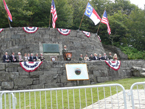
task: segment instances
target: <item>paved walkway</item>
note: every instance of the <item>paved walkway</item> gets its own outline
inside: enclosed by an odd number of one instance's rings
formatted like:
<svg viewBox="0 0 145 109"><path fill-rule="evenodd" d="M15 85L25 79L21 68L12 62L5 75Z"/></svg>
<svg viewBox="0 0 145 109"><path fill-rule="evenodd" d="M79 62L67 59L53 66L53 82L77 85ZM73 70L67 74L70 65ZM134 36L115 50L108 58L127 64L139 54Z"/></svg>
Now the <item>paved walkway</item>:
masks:
<svg viewBox="0 0 145 109"><path fill-rule="evenodd" d="M111 97L111 96L105 99L101 100L97 102L92 105L89 106L83 109L124 109L124 103L123 96L123 92L119 92L121 93L116 94ZM137 93L137 90L135 90L133 91L134 97L133 95L134 99L135 109L145 109L145 90L138 90L138 91ZM127 93L130 91L128 90L126 90L126 95L127 109L132 109L132 108L131 97L130 99ZM139 91L139 100L138 97L138 93ZM106 106L105 104L106 102Z"/></svg>

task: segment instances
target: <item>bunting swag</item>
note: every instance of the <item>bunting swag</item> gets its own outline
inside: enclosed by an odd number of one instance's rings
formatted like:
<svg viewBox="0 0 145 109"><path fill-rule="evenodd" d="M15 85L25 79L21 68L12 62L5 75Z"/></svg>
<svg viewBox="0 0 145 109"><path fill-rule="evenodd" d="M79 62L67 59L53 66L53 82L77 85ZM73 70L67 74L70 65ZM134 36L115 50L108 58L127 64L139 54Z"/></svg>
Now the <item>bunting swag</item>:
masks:
<svg viewBox="0 0 145 109"><path fill-rule="evenodd" d="M116 71L120 69L121 61L117 60L118 61L105 61L108 66L112 68L112 69Z"/></svg>
<svg viewBox="0 0 145 109"><path fill-rule="evenodd" d="M27 72L32 72L36 70L42 63L41 61L36 61L38 62L20 62L21 67Z"/></svg>
<svg viewBox="0 0 145 109"><path fill-rule="evenodd" d="M60 32L59 33L66 36L70 34L71 30L69 29L62 29L58 28L56 29Z"/></svg>
<svg viewBox="0 0 145 109"><path fill-rule="evenodd" d="M36 27L23 27L23 30L27 33L31 33L29 34L34 33L40 28Z"/></svg>
<svg viewBox="0 0 145 109"><path fill-rule="evenodd" d="M90 37L90 32L82 31L87 37Z"/></svg>
<svg viewBox="0 0 145 109"><path fill-rule="evenodd" d="M0 29L0 34L3 30L4 29Z"/></svg>

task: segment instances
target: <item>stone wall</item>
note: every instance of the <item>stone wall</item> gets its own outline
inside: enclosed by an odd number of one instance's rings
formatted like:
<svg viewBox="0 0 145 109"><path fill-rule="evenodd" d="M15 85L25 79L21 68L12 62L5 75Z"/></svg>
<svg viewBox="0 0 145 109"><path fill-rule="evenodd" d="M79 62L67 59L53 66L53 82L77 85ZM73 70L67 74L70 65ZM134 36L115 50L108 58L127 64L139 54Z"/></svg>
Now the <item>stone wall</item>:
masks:
<svg viewBox="0 0 145 109"><path fill-rule="evenodd" d="M27 89L47 88L60 87L65 87L72 86L85 85L96 84L102 82L115 80L132 77L132 73L131 69L133 65L134 66L145 68L145 61L121 61L121 66L119 70L117 71L112 70L104 61L84 62L67 62L61 61L55 62L45 61L36 71L29 73L25 72L18 63L1 63L0 66L0 90L8 90ZM89 76L89 80L85 81L68 81L66 75L65 63L66 64L70 64L75 63L86 63L87 65Z"/></svg>
<svg viewBox="0 0 145 109"><path fill-rule="evenodd" d="M58 57L61 62L62 58L62 49L63 45L67 45L69 51L70 51L73 53L72 58L73 61L78 60L80 54L86 55L85 54L91 55L89 54L94 53L104 53L104 49L101 42L100 42L98 38L95 34L91 33L91 37L90 38L86 37L84 33L81 31L79 31L71 30L70 34L68 36L64 36L60 34L57 30L57 29L39 28L37 32L32 34L29 34L23 31L22 27L15 27L10 29L9 28L5 28L3 32L0 33L0 57L2 57L6 51L9 53L10 56L12 52L19 53L17 52L21 52L24 56L24 53L41 53L43 50L42 45L43 43L54 44L58 44L60 48L60 53L58 56ZM46 59L50 61L49 57L47 56L46 55Z"/></svg>

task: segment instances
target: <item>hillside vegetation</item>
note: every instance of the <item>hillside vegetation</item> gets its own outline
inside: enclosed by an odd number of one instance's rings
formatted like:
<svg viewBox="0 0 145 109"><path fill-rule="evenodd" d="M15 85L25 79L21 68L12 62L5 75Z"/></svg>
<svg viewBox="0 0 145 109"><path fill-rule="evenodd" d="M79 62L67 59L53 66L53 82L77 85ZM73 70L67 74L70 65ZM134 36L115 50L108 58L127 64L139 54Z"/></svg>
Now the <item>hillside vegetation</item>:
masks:
<svg viewBox="0 0 145 109"><path fill-rule="evenodd" d="M145 48L145 15L145 10L139 9L136 5L132 4L131 4L129 0L115 0L115 2L109 1L111 0L91 0L90 3L101 17L102 17L105 7L107 12L110 25L111 29L111 35L108 35L107 31L107 27L105 24L101 24L100 27L99 33L98 33L102 40L102 43L109 45L113 45L121 48L124 52L128 54L130 60L131 59L142 59L144 58ZM37 26L38 27L48 27L49 25L50 13L51 4L51 0L5 0L10 10L13 17L13 22L11 23L12 27ZM81 20L82 17L86 7L88 0L54 0L55 2L58 18L56 25L57 28L65 28L77 30L79 27ZM84 16L80 30L84 30L96 33L99 26L99 25L95 26L93 22L86 16ZM0 3L0 19L1 25L0 23L0 28L4 28L9 27L7 18L5 10L3 5L3 1L1 0Z"/></svg>

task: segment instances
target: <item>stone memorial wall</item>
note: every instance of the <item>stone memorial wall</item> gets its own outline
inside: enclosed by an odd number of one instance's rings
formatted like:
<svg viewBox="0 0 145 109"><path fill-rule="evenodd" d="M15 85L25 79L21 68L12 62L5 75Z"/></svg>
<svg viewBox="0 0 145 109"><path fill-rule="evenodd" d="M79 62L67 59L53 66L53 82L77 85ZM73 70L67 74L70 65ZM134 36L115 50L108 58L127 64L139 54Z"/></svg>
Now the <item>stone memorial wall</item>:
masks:
<svg viewBox="0 0 145 109"><path fill-rule="evenodd" d="M45 61L36 71L29 73L24 71L19 64L20 63L6 63L8 64L2 63L0 65L0 90L9 90L28 89L48 88L59 87L67 87L71 86L88 85L100 83L102 82L115 80L132 77L133 75L132 71L132 67L135 66L143 68L145 68L145 61L121 61L121 66L119 70L117 71L112 70L104 61L88 62L83 61L81 62L78 61L74 62L59 61L57 62L50 62ZM86 63L87 65L89 77L89 80L79 81L68 81L67 78L66 73L65 64L73 64L76 63Z"/></svg>
<svg viewBox="0 0 145 109"><path fill-rule="evenodd" d="M100 53L102 54L105 52L101 42L99 40L97 36L93 33L92 32L90 38L86 37L84 33L81 31L71 30L70 34L67 36L62 35L56 30L58 29L39 28L37 32L32 34L27 33L21 28L23 27L16 27L9 29L10 28L5 28L0 34L0 57L2 57L5 52L8 52L10 54L15 51L16 55L19 51L23 55L26 53L43 53L43 48L44 44L54 44L59 45L59 53L44 53L46 60L51 61L50 56L56 55L60 61L63 59L62 56L62 50L64 45L67 45L68 51L72 52L72 60L77 61L80 55L81 54L85 55L86 54L91 55L89 54L98 53L96 54Z"/></svg>
<svg viewBox="0 0 145 109"><path fill-rule="evenodd" d="M72 30L68 36L64 36L60 34L57 30L58 29L39 28L37 32L33 34L29 34L23 31L22 27L17 27L19 28L5 28L0 34L0 57L2 58L5 52L9 52L9 56L14 51L16 55L19 51L23 56L25 52L26 53L44 53L45 60L41 66L35 71L30 73L24 71L21 67L19 63L0 63L0 90L9 90L30 89L47 88L60 87L64 87L95 84L102 82L116 80L124 78L128 78L133 76L132 70L131 70L134 65L138 67L144 67L145 62L143 61L121 61L121 68L117 71L112 70L104 61L87 61L89 62L82 61L78 61L80 54L84 54L83 55L87 54L89 55L95 53L99 54L103 54L105 51L101 43L96 35L92 33L90 38L86 37L84 33L82 31L78 31ZM82 63L86 63L88 68L89 80L83 81L68 81L67 79L65 65L70 63L73 64ZM72 61L67 62L63 60L62 51L64 45L67 45L68 51L72 53ZM57 46L57 48L54 53L52 53L52 49L48 50L46 49L51 47L52 46ZM57 57L56 62L51 62L51 57L53 57L55 56ZM106 47L106 50L111 49ZM117 49L119 52L116 53L119 53L121 51ZM42 48L46 45L46 48ZM128 58L124 58L122 59L126 59ZM114 47L113 50L115 50ZM49 52L51 53L46 53Z"/></svg>

